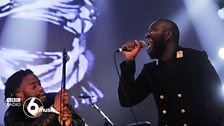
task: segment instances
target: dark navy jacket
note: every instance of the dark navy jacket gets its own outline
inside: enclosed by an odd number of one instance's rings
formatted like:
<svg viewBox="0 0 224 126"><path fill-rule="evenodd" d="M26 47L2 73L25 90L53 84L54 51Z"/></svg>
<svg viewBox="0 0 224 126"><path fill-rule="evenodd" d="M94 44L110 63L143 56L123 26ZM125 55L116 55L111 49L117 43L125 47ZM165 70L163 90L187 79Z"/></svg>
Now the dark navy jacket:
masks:
<svg viewBox="0 0 224 126"><path fill-rule="evenodd" d="M186 126L192 125L207 126L217 126L221 119L224 114L223 111L224 105L223 107L222 90L222 85L220 79L217 74L215 70L211 64L206 53L205 52L197 51L192 49L184 48L179 47L171 60L163 62L164 61L155 61L144 65L144 67L141 72L139 76L135 79L134 75L135 73L135 61L125 62L125 61L121 63L121 78L119 84L119 90L118 88L120 104L125 107L133 106L139 103L145 99L148 95L152 93L155 100L158 111L158 125L169 125L173 126L177 125Z"/></svg>

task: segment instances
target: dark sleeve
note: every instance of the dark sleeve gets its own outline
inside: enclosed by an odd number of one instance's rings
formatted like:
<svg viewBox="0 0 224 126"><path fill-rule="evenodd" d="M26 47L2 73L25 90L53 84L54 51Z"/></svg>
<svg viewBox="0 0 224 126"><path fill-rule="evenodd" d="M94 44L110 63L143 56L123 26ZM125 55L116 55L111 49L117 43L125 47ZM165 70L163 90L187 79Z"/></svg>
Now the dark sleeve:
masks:
<svg viewBox="0 0 224 126"><path fill-rule="evenodd" d="M44 113L33 122L32 123L30 126L53 126L56 125L54 126L58 125L58 115L57 114L50 112L46 112L48 113Z"/></svg>
<svg viewBox="0 0 224 126"><path fill-rule="evenodd" d="M208 102L212 102L223 101L222 96L222 84L220 79L215 69L208 58L207 53L205 52L203 52L201 56L201 60L199 60L200 64L199 63L200 71L201 71L199 77L200 75L201 85L205 87L203 91L204 95Z"/></svg>
<svg viewBox="0 0 224 126"><path fill-rule="evenodd" d="M204 51L198 61L200 62L199 67L201 72L200 73L200 80L203 88L201 94L202 92L205 98L205 107L203 113L201 114L203 120L198 120L199 122L199 124L205 122L205 120L208 120L208 126L211 122L211 124L218 124L223 116L223 108L224 104L223 100L223 95L222 84L220 79L215 69L212 65L208 58L207 54Z"/></svg>
<svg viewBox="0 0 224 126"><path fill-rule="evenodd" d="M74 107L73 107L70 105L68 105L68 107L71 111L73 116L72 126L85 126L85 123L81 117L74 111Z"/></svg>
<svg viewBox="0 0 224 126"><path fill-rule="evenodd" d="M145 66L137 78L136 80L135 77L135 61L133 61L127 62L125 61L120 64L121 72L121 77L119 83L118 91L119 99L121 106L126 107L134 106L142 101L151 93L151 89L149 84L148 81L150 77L149 75L148 77Z"/></svg>

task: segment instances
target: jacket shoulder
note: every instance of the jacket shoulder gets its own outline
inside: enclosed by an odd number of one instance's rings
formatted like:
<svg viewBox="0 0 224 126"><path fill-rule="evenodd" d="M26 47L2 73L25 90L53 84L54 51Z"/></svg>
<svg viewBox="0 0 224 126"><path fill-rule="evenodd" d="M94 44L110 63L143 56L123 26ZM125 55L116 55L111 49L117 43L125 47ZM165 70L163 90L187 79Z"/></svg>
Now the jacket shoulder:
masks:
<svg viewBox="0 0 224 126"><path fill-rule="evenodd" d="M194 49L190 48L182 48L183 52L184 50L185 55L199 56L204 55L206 54L207 56L206 52L204 51Z"/></svg>
<svg viewBox="0 0 224 126"><path fill-rule="evenodd" d="M206 52L204 51L194 49L190 48L182 48L184 55L185 59L189 59L193 60L202 59L207 60L208 58L208 56Z"/></svg>

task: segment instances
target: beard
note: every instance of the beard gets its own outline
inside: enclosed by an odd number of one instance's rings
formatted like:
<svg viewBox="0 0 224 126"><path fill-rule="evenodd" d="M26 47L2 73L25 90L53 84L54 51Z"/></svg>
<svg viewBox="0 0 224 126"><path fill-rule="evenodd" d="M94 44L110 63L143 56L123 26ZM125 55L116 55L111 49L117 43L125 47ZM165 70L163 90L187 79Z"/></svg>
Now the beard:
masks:
<svg viewBox="0 0 224 126"><path fill-rule="evenodd" d="M47 108L51 106L53 104L46 99L44 99L44 100L40 98L40 95L35 96L31 96L25 93L24 94L25 101L26 100L32 97L38 98L43 104L45 108L46 106ZM41 105L40 103L36 102L34 103L38 103L36 104Z"/></svg>
<svg viewBox="0 0 224 126"><path fill-rule="evenodd" d="M153 40L153 45L151 49L149 48L147 51L148 54L151 59L156 59L160 58L165 51L167 44L166 40L162 37L157 38L159 39L152 38Z"/></svg>

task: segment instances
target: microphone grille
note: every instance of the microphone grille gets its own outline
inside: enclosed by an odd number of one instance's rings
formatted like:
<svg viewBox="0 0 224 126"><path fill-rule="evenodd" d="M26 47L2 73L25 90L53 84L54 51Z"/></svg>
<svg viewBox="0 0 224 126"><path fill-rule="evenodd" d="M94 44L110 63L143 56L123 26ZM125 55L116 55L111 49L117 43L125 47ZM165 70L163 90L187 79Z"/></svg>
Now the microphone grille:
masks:
<svg viewBox="0 0 224 126"><path fill-rule="evenodd" d="M145 41L143 40L138 41L140 42L141 46L141 48L143 48L147 45Z"/></svg>

